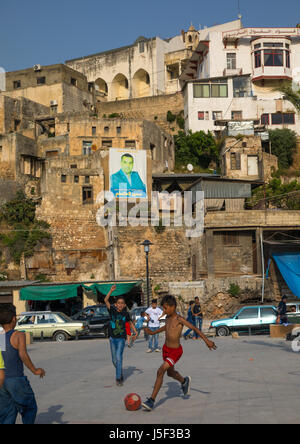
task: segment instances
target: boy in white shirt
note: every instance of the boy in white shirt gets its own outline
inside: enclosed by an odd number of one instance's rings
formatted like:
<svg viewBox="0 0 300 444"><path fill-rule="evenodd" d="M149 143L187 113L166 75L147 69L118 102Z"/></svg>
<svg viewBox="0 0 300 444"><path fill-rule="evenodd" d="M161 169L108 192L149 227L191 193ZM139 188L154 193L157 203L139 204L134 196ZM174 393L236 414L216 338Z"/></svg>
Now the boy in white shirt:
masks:
<svg viewBox="0 0 300 444"><path fill-rule="evenodd" d="M150 318L148 326L150 330L154 332L160 328L160 324L159 320L163 315L163 311L158 307L156 299L153 299L151 305L146 311L146 313ZM158 347L159 341L159 336L158 334L149 337L149 340L147 353L151 353L153 351L160 352L159 345Z"/></svg>

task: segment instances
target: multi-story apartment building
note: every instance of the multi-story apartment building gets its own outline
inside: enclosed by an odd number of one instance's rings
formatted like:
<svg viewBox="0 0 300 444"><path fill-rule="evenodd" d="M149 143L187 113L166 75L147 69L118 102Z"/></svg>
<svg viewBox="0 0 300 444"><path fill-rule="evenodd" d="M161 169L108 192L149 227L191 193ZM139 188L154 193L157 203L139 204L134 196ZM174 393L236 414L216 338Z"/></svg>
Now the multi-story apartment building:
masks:
<svg viewBox="0 0 300 444"><path fill-rule="evenodd" d="M208 29L206 33L202 31L199 44L181 77L184 94L186 129L194 131L202 130L221 131L224 127L221 121L238 120L257 120L262 124L272 129L286 127L294 130L300 134L300 120L293 105L289 102L283 100L283 95L279 90L284 81L300 82L300 27L292 28L238 28L230 31L219 29Z"/></svg>

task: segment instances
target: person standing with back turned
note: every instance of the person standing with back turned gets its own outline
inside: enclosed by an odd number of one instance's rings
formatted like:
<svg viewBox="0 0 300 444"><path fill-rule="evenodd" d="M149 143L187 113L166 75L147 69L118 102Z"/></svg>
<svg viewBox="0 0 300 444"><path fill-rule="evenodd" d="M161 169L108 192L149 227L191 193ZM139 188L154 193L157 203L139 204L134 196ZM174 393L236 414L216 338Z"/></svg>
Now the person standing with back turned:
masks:
<svg viewBox="0 0 300 444"><path fill-rule="evenodd" d="M5 368L5 380L3 385L0 389L0 424L15 424L18 412L22 417L23 424L34 424L37 412L37 405L33 391L27 378L24 374L24 364L33 374L43 378L46 372L41 368L36 368L33 364L27 352L26 345L26 338L24 333L14 330L17 322L15 305L9 304L1 304L0 313L0 323L5 331L6 349L2 352Z"/></svg>

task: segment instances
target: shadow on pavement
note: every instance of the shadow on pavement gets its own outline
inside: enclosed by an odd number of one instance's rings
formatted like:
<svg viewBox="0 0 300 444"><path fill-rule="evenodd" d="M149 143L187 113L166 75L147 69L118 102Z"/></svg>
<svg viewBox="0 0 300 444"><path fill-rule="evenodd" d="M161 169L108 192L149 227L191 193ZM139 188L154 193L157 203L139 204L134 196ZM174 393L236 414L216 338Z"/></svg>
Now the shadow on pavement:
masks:
<svg viewBox="0 0 300 444"><path fill-rule="evenodd" d="M62 420L64 413L63 411L59 411L64 406L60 405L56 405L58 406L53 406L48 409L48 412L38 414L37 416L36 423L39 424L54 424L52 423L61 424L68 424L68 422Z"/></svg>
<svg viewBox="0 0 300 444"><path fill-rule="evenodd" d="M183 394L181 388L180 383L176 382L169 382L167 383L168 387L166 392L166 396L157 402L156 407L163 405L162 404L170 399L174 398L183 397ZM205 394L209 394L211 392L207 392L191 388L191 391L194 391ZM186 396L183 398L187 399L191 396Z"/></svg>
<svg viewBox="0 0 300 444"><path fill-rule="evenodd" d="M129 378L135 373L142 374L143 372L143 371L133 366L130 366L123 369L123 371L124 380L125 380Z"/></svg>
<svg viewBox="0 0 300 444"><path fill-rule="evenodd" d="M271 347L272 348L280 349L285 351L295 353L292 348L291 343L291 341L287 341L280 343L276 343L276 344L269 342L263 341L259 341L251 340L249 341L242 341L246 344L258 345Z"/></svg>

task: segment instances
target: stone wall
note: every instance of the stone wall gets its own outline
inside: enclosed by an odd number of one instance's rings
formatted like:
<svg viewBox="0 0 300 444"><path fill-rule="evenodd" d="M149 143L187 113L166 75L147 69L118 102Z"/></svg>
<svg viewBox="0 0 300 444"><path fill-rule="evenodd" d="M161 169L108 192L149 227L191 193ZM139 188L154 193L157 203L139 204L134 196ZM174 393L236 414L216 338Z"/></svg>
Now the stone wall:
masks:
<svg viewBox="0 0 300 444"><path fill-rule="evenodd" d="M254 304L260 302L262 295L262 278L254 276L242 276L240 277L227 277L211 279L205 279L200 281L188 282L171 282L163 288L164 293L169 293L177 298L179 310L182 315L186 316L188 308L188 303L196 297L199 297L203 313L205 319L216 319L224 317L234 313L241 304L249 303L252 299ZM266 284L264 301L268 302L277 303L267 285ZM240 294L236 296L232 296L229 291L231 284L238 285L240 289Z"/></svg>
<svg viewBox="0 0 300 444"><path fill-rule="evenodd" d="M190 240L186 236L186 229L183 227L170 227L158 234L154 227L117 227L113 229L114 244L115 242L114 254L116 277L118 279L145 279L146 269L146 263L144 249L141 244L146 239L150 240L153 244L150 249L149 258L149 267L152 286L154 288L172 280L181 281L192 280L190 245Z"/></svg>
<svg viewBox="0 0 300 444"><path fill-rule="evenodd" d="M171 111L174 115L178 115L184 108L183 97L181 92L174 94L150 97L127 100L123 100L111 102L98 102L97 106L97 110L100 118L104 116L108 117L110 114L117 113L126 118L145 119L156 123L169 133L173 135L176 134L179 128L176 123L176 121L171 123L167 122L167 112Z"/></svg>

